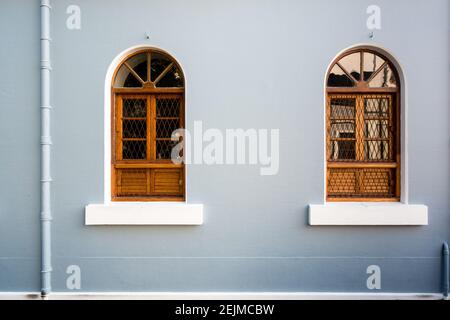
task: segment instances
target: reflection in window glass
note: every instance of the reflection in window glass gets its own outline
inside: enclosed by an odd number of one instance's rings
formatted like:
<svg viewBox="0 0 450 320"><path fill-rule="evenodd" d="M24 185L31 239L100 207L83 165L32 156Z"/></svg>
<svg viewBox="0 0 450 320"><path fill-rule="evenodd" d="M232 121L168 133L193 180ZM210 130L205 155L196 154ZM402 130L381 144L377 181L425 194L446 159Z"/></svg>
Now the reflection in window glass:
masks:
<svg viewBox="0 0 450 320"><path fill-rule="evenodd" d="M156 87L183 87L183 80L181 76L181 72L179 71L177 67L173 66L170 71L166 73L156 85Z"/></svg>
<svg viewBox="0 0 450 320"><path fill-rule="evenodd" d="M147 55L146 53L142 53L137 55L136 55L127 60L126 62L139 76L144 82L147 81Z"/></svg>
<svg viewBox="0 0 450 320"><path fill-rule="evenodd" d="M373 73L379 69L383 64L386 61L379 56L369 52L364 52L364 57L363 68L364 74L363 72L364 77L364 81L366 81L371 77Z"/></svg>
<svg viewBox="0 0 450 320"><path fill-rule="evenodd" d="M331 87L351 87L353 86L353 82L338 65L335 65L332 69L328 78L327 86Z"/></svg>
<svg viewBox="0 0 450 320"><path fill-rule="evenodd" d="M114 83L114 87L118 88L123 87L142 87L142 85L139 81L135 76L131 74L130 70L124 65L122 65L119 69L116 76Z"/></svg>
<svg viewBox="0 0 450 320"><path fill-rule="evenodd" d="M396 81L395 76L392 70L389 66L390 65L386 65L369 83L369 87L374 87L378 88L387 87L396 87Z"/></svg>
<svg viewBox="0 0 450 320"><path fill-rule="evenodd" d="M343 68L357 80L361 79L360 78L360 67L361 69L360 63L360 59L361 55L360 52L357 52L346 56L342 58L339 62Z"/></svg>
<svg viewBox="0 0 450 320"><path fill-rule="evenodd" d="M156 80L159 75L167 68L171 62L167 57L161 54L157 53L153 53L152 55L151 62L151 80L152 82Z"/></svg>

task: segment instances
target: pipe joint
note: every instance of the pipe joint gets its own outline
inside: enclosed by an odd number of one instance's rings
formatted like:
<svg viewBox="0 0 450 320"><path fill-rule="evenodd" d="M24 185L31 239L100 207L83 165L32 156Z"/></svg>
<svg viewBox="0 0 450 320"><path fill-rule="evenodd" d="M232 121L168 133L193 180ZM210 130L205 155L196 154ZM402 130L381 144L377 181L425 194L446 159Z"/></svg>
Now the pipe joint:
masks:
<svg viewBox="0 0 450 320"><path fill-rule="evenodd" d="M52 8L49 2L47 1L41 1L40 7L42 8L45 7L49 9L50 10L52 10Z"/></svg>
<svg viewBox="0 0 450 320"><path fill-rule="evenodd" d="M45 213L41 213L41 219L40 217L41 222L52 221L53 219L50 215ZM50 269L51 271L51 268Z"/></svg>
<svg viewBox="0 0 450 320"><path fill-rule="evenodd" d="M41 136L41 145L52 145L51 137L49 136Z"/></svg>
<svg viewBox="0 0 450 320"><path fill-rule="evenodd" d="M52 71L52 69L50 61L46 60L41 60L41 69L46 70Z"/></svg>
<svg viewBox="0 0 450 320"><path fill-rule="evenodd" d="M54 270L51 268L49 268L47 269L40 270L42 271L40 272L44 274L45 273L50 273Z"/></svg>

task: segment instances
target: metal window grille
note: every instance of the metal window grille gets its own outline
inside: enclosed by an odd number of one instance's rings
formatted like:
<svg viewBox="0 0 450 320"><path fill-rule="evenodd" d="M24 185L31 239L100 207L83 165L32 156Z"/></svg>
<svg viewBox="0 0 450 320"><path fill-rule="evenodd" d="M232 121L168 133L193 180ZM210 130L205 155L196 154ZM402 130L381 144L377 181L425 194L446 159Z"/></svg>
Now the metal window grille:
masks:
<svg viewBox="0 0 450 320"><path fill-rule="evenodd" d="M396 196L396 184L397 166L394 147L395 141L395 131L392 95L381 94L377 95L371 94L337 94L329 95L327 115L328 119L327 142L328 163L327 174L327 197L333 199L351 199L392 198Z"/></svg>

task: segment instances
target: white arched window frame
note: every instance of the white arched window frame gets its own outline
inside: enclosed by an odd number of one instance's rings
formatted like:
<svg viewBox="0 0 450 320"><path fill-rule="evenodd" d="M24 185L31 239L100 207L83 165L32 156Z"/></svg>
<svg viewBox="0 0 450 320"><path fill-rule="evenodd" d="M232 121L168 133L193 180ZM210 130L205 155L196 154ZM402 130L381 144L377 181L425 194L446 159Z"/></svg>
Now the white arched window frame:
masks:
<svg viewBox="0 0 450 320"><path fill-rule="evenodd" d="M138 52L146 50L153 50L166 53L178 62L176 63L184 70L180 62L165 50L157 46L143 45L139 45L127 49L123 51L115 57L109 66L106 73L104 91L104 169L104 203L87 205L85 211L85 223L88 225L199 225L203 224L203 204L188 204L188 190L186 187L185 201L181 202L168 202L164 201L146 202L126 202L128 201L115 202L111 201L112 196L111 191L111 115L112 93L111 89L113 86L114 76L116 72L126 58ZM187 104L187 92L185 92L185 104ZM185 87L186 89L186 76L184 73Z"/></svg>
<svg viewBox="0 0 450 320"><path fill-rule="evenodd" d="M428 211L425 205L418 204L413 205L409 204L408 193L408 143L407 139L408 129L407 108L408 100L406 80L403 69L396 58L387 50L371 44L362 44L347 48L338 53L331 61L326 70L324 81L324 103L323 107L324 113L323 119L324 133L324 178L323 183L324 189L324 198L322 204L309 204L309 221L310 225L428 225ZM397 76L400 88L399 98L400 102L400 143L401 147L400 178L401 189L400 198L398 202L366 202L362 201L358 202L327 202L327 162L328 158L327 149L327 117L326 110L328 102L328 94L327 90L328 78L331 69L340 58L350 51L367 50L378 53L387 58L397 71Z"/></svg>

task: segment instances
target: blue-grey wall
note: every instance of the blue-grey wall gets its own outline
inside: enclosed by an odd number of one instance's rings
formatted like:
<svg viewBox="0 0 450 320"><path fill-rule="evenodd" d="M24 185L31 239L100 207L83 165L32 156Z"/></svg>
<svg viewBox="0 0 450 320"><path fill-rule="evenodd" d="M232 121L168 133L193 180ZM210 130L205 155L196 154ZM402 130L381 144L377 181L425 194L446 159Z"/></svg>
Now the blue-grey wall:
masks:
<svg viewBox="0 0 450 320"><path fill-rule="evenodd" d="M440 292L440 250L442 242L450 237L449 135L450 77L449 2L445 0L421 1L354 0L336 1L201 1L140 1L73 1L52 1L52 71L53 199L53 288L57 291L66 291L66 266L80 265L84 291L366 291L366 267L375 263L382 268L382 292ZM145 43L161 47L173 54L183 65L187 83L187 128L200 119L205 128L280 128L280 172L274 176L260 176L258 166L189 166L187 180L188 202L205 204L205 224L193 227L104 227L84 225L84 205L103 202L104 116L104 89L106 72L113 59L126 48ZM370 42L388 49L396 56L406 76L408 93L409 202L429 205L429 225L422 227L310 227L307 223L307 206L311 203L322 203L324 196L324 134L323 87L326 68L337 53L349 45ZM0 29L2 41L0 53L0 179L0 291L39 291L39 1L9 1L0 3ZM376 31L374 41L368 38L366 7L375 3L382 8L382 30ZM68 30L66 8L71 4L80 5L82 15L82 30Z"/></svg>

